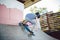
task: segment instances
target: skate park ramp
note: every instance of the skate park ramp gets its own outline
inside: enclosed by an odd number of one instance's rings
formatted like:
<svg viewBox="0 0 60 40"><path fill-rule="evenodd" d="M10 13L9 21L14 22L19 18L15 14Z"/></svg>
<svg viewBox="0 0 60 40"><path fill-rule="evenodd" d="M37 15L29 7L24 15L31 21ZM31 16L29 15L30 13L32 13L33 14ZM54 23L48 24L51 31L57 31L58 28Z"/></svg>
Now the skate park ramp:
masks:
<svg viewBox="0 0 60 40"><path fill-rule="evenodd" d="M35 39L31 39L31 37L28 37L28 34L24 32L23 32L19 26L16 26L16 25L3 25L3 24L0 24L0 40L35 40ZM48 40L57 40L55 38L52 38L52 37L51 38L47 38ZM39 39L42 40L42 39ZM43 38L43 39L45 39ZM40 35L41 35L41 34ZM44 36L44 35L43 35ZM42 38L42 37L41 38Z"/></svg>
<svg viewBox="0 0 60 40"><path fill-rule="evenodd" d="M9 25L0 25L0 40L28 40L25 33L23 33L23 32L20 28L19 26Z"/></svg>

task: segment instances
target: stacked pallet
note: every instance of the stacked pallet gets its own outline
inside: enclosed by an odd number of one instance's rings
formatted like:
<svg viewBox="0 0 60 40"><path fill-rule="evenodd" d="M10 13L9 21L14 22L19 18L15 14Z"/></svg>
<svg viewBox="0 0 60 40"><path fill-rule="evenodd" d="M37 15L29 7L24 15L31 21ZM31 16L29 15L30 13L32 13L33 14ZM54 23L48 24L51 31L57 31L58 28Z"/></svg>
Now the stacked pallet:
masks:
<svg viewBox="0 0 60 40"><path fill-rule="evenodd" d="M49 31L50 29L49 28L50 26L51 30L53 30L60 29L60 12L56 12L58 13L48 13L47 12L48 16L45 14L41 15L40 21L42 29L43 30L48 28ZM49 18L47 18L47 17L48 17ZM47 20L48 19L48 22ZM49 24L49 25L48 26L48 24Z"/></svg>

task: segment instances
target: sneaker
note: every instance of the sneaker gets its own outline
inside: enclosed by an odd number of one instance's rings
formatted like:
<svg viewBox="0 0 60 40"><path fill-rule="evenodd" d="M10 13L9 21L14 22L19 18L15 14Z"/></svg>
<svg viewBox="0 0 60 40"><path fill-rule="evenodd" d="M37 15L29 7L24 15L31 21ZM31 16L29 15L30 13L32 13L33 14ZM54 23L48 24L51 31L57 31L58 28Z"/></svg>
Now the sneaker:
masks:
<svg viewBox="0 0 60 40"><path fill-rule="evenodd" d="M31 33L29 34L35 36L35 34L33 33Z"/></svg>

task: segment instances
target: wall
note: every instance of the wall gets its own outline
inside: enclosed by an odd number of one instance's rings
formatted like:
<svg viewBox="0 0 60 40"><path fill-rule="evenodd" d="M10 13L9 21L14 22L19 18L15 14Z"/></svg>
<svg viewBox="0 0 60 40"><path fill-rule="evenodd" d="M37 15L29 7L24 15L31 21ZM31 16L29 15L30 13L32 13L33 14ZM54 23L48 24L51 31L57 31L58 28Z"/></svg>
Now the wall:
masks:
<svg viewBox="0 0 60 40"><path fill-rule="evenodd" d="M24 5L21 3L15 0L11 1L13 0L4 0L6 1L1 0L0 3L0 24L5 24L14 25L18 25L19 22L23 20L23 15Z"/></svg>

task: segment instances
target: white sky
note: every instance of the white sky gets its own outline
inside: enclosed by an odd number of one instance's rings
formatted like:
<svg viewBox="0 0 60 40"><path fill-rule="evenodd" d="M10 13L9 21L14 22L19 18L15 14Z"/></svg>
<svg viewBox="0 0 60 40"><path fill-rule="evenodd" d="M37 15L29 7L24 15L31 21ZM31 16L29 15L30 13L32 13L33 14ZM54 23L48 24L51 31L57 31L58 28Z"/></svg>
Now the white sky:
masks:
<svg viewBox="0 0 60 40"><path fill-rule="evenodd" d="M24 17L25 19L25 15L28 13L31 13L30 8L36 6L39 8L43 8L43 7L47 8L48 12L49 11L57 12L59 8L60 2L60 0L44 0L40 1L29 7L25 9L24 10Z"/></svg>

